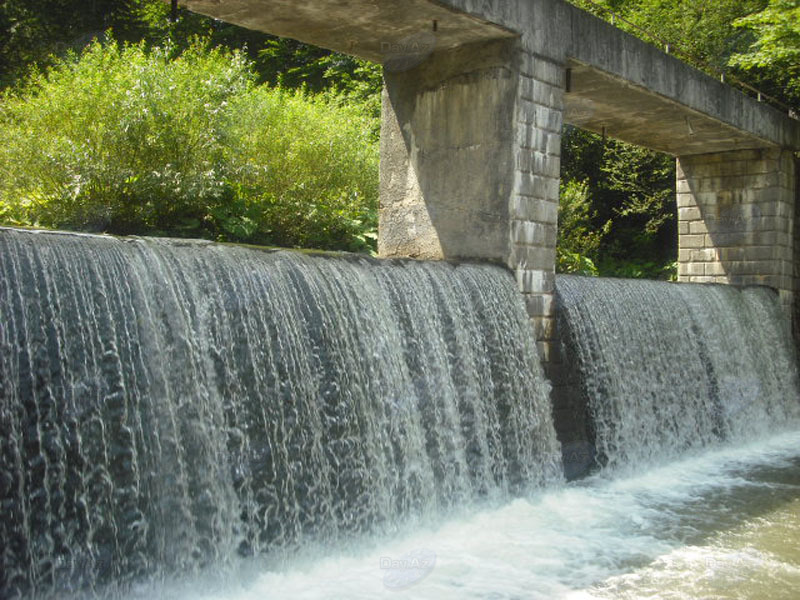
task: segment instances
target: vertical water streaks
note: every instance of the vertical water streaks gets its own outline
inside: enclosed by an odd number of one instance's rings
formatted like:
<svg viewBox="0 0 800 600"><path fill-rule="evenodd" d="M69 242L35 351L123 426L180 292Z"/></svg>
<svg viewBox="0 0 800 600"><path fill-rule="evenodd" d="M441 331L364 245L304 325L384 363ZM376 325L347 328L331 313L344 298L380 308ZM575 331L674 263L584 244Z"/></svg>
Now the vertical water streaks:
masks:
<svg viewBox="0 0 800 600"><path fill-rule="evenodd" d="M598 461L612 469L636 468L668 460L691 450L716 444L724 440L742 441L762 437L770 432L800 422L800 403L797 368L792 339L774 293L766 288L739 289L720 285L671 284L663 282L558 276L556 284L560 314L559 327L567 355L580 374L592 425Z"/></svg>
<svg viewBox="0 0 800 600"><path fill-rule="evenodd" d="M501 499L560 479L559 449L551 422L551 408L525 311L510 275L497 267L309 255L186 242L111 238L2 229L0 233L0 582L2 597L64 597L88 591L110 597L138 582L226 566L234 557L289 552L310 542L331 543L365 532L390 531L408 519L428 517L482 498Z"/></svg>

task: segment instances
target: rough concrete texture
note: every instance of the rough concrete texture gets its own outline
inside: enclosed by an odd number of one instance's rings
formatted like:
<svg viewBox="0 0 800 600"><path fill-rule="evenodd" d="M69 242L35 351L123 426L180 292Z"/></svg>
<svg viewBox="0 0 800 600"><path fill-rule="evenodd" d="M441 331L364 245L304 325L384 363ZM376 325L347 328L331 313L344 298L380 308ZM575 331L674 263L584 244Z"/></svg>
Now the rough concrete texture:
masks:
<svg viewBox="0 0 800 600"><path fill-rule="evenodd" d="M514 33L478 17L471 16L436 2L425 0L318 0L309 1L287 0L180 0L180 5L193 11L251 29L291 38L381 63L401 55L415 54L422 48L422 53L433 48L443 50L490 39L515 37Z"/></svg>
<svg viewBox="0 0 800 600"><path fill-rule="evenodd" d="M674 155L685 155L753 148L773 147L770 142L703 113L681 106L654 93L611 76L595 68L569 61L570 92L566 94L565 121L579 127L631 143Z"/></svg>
<svg viewBox="0 0 800 600"><path fill-rule="evenodd" d="M800 122L691 67L661 50L562 0L439 0L443 4L520 33L524 46L534 53L575 68L573 90L565 96L568 123L574 113L584 116L579 125L599 132L605 127L607 135L676 154L686 154L771 146L800 148ZM712 149L703 149L701 144L693 144L686 121L687 116L693 123L699 120L695 135L707 136L718 144ZM663 121L664 125L653 128L653 135L647 135L647 125L652 125L652 119ZM594 111L591 118L586 117L587 105ZM598 78L606 79L600 89L596 85ZM674 128L668 127L669 122L683 124ZM615 95L619 103L609 102Z"/></svg>
<svg viewBox="0 0 800 600"><path fill-rule="evenodd" d="M778 289L783 305L791 307L795 287L794 258L794 226L796 186L795 181L795 158L789 150L762 149L688 156L678 159L677 180L677 196L679 223L679 281L724 283L738 285L766 285Z"/></svg>
<svg viewBox="0 0 800 600"><path fill-rule="evenodd" d="M568 122L630 142L681 155L773 146L800 148L800 123L695 69L655 47L562 0L342 0L316 0L310 3L293 0L183 0L181 4L195 11L254 29L294 38L380 62L422 61L433 49L444 50L481 41L520 35L523 47L538 56L572 68L571 88L565 97Z"/></svg>
<svg viewBox="0 0 800 600"><path fill-rule="evenodd" d="M518 79L515 66L516 40L503 40L463 46L449 51L439 51L413 69L386 74L381 139L380 227L379 252L382 256L409 256L429 259L452 258L475 258L504 262L509 252L509 197L513 180L513 123Z"/></svg>

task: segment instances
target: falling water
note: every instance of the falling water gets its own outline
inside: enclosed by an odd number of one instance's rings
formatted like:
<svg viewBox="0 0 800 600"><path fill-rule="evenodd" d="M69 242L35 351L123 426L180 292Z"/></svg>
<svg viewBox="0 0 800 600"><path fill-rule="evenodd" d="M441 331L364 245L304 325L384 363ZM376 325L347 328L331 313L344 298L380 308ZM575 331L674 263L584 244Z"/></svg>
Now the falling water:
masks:
<svg viewBox="0 0 800 600"><path fill-rule="evenodd" d="M569 363L580 371L598 458L611 469L641 469L643 465L662 463L699 448L763 438L778 430L796 427L800 421L797 366L792 340L774 292L764 287L739 290L729 286L678 284L662 282L559 276L556 285L561 319L559 325Z"/></svg>
<svg viewBox="0 0 800 600"><path fill-rule="evenodd" d="M409 597L436 599L742 598L795 598L800 578L800 404L791 339L773 291L559 276L557 288L566 357L578 374L603 469L579 481L563 484L547 394L524 310L509 274L498 267L393 261L228 247L205 243L111 238L0 229L0 597L222 600L396 598L397 583L409 586ZM424 557L426 569L403 567L409 557Z"/></svg>
<svg viewBox="0 0 800 600"><path fill-rule="evenodd" d="M524 307L508 272L492 266L423 263L259 250L197 242L144 240L2 229L0 241L0 596L49 598L89 593L103 597L123 594L139 583L222 568L237 556L287 555L308 544L334 545L357 534L394 531L401 522L424 519L479 500L501 500L560 480L560 454L551 421L547 384L543 380Z"/></svg>

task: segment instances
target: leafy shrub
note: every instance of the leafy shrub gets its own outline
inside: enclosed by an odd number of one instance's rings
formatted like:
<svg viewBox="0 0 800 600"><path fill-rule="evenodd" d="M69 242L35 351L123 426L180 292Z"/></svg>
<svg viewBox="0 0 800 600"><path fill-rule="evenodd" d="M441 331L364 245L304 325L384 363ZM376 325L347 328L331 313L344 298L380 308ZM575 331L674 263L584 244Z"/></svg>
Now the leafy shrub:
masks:
<svg viewBox="0 0 800 600"><path fill-rule="evenodd" d="M335 247L354 250L364 249L372 245L377 227L376 201L378 192L378 172L377 145L371 134L370 126L360 107L336 106L321 96L310 97L299 91L292 92L261 87L238 99L232 108L233 117L230 124L226 146L230 176L237 202L243 206L248 226L258 233L251 236L255 242L308 247ZM220 224L226 234L236 234L224 220Z"/></svg>
<svg viewBox="0 0 800 600"><path fill-rule="evenodd" d="M596 211L592 210L591 199L589 193L588 183L573 180L561 185L559 197L559 232L557 244L557 272L590 275L598 275L595 263L601 244L611 225L610 220L598 230L594 226Z"/></svg>
<svg viewBox="0 0 800 600"><path fill-rule="evenodd" d="M230 241L346 249L368 249L372 244L377 198L377 146L370 134L373 125L357 108L339 107L323 99L255 86L250 63L239 53L209 48L199 40L179 54L170 47L148 49L142 44L121 47L110 40L90 45L82 55L59 60L48 72L36 74L16 92L6 92L0 103L0 134L5 143L0 149L0 219L7 223L115 233L202 237Z"/></svg>
<svg viewBox="0 0 800 600"><path fill-rule="evenodd" d="M672 157L614 140L566 125L564 130L562 150L562 182L559 219L559 267L564 272L572 272L576 267L575 261L570 261L564 251L569 251L590 259L600 275L626 274L662 278L661 268L677 259L677 211L674 199L675 187L675 161ZM649 260L653 267L644 266ZM630 261L629 268L623 266Z"/></svg>
<svg viewBox="0 0 800 600"><path fill-rule="evenodd" d="M618 259L611 257L607 257L601 261L598 267L598 274L605 277L638 278L677 281L677 261L665 262L658 262L650 260L644 260L633 258Z"/></svg>
<svg viewBox="0 0 800 600"><path fill-rule="evenodd" d="M3 98L0 126L6 144L0 149L1 197L17 220L44 226L121 233L139 233L187 227L191 220L202 216L203 207L226 192L219 173L224 150L220 142L226 103L249 88L249 74L242 58L196 45L174 61L169 48L157 48L147 53L143 45L122 48L112 43L93 43L80 57L61 61L47 73L35 75L18 93Z"/></svg>

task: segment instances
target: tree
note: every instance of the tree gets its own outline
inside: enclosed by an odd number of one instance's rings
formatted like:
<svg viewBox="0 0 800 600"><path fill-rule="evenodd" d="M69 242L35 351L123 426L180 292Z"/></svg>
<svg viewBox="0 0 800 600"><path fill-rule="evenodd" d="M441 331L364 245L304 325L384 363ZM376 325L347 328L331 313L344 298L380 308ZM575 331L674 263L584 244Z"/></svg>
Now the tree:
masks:
<svg viewBox="0 0 800 600"><path fill-rule="evenodd" d="M328 90L360 102L369 102L373 113L378 113L382 71L379 65L289 39L250 30L181 9L176 21L171 20L171 6L161 0L5 0L0 6L0 88L13 85L35 66L45 69L70 50L79 52L94 39L101 39L110 28L116 40L134 43L144 41L151 46L169 44L180 50L187 48L194 38L199 37L209 40L210 46L220 46L243 52L253 63L258 81L290 88L304 87L313 93Z"/></svg>
<svg viewBox="0 0 800 600"><path fill-rule="evenodd" d="M140 20L139 9L145 0L93 0L89 2L80 2L76 0L5 0L0 6L0 81L1 86L9 86L26 74L34 64L44 68L52 63L52 57L64 55L69 50L79 51L96 38L101 38L107 29L116 29L118 38L124 40L133 40L138 38L146 27Z"/></svg>
<svg viewBox="0 0 800 600"><path fill-rule="evenodd" d="M681 57L701 69L726 67L730 56L747 48L755 40L752 32L733 26L734 21L763 9L768 0L716 0L712 2L699 2L692 0L574 0L575 4L606 19L612 19L610 10L623 18L613 20L616 26L648 42L663 48L665 41L674 50L683 50Z"/></svg>
<svg viewBox="0 0 800 600"><path fill-rule="evenodd" d="M559 227L559 268L564 272L578 270L590 273L591 269L579 268L571 253L587 257L595 264L600 275L669 277L677 252L676 208L674 203L675 163L670 156L615 140L605 140L599 135L566 125L562 139L562 182Z"/></svg>
<svg viewBox="0 0 800 600"><path fill-rule="evenodd" d="M769 5L759 12L736 20L733 25L741 30L755 33L756 38L746 51L734 54L729 61L731 65L738 67L758 77L760 84L766 80L783 92L785 99L794 105L796 111L800 104L800 0L770 0Z"/></svg>
<svg viewBox="0 0 800 600"><path fill-rule="evenodd" d="M557 270L562 273L574 273L586 275L598 275L596 263L603 238L610 228L611 222L607 222L601 229L597 229L595 223L597 215L593 209L589 193L589 185L587 181L582 182L571 180L561 185L559 197L559 210L558 214L559 230L557 249Z"/></svg>
<svg viewBox="0 0 800 600"><path fill-rule="evenodd" d="M594 232L605 232L593 258L600 274L609 275L665 277L671 275L677 249L677 233L674 197L675 166L672 157L612 140L604 141L599 136L566 126L562 146L562 177L567 192L574 191L574 182L585 182L589 206L584 213ZM714 75L731 64L732 57L748 52L763 34L754 26L768 5L768 0L721 0L703 3L686 0L573 0L574 4L590 11L648 42L663 48L666 43L684 60ZM746 68L745 62L735 62L735 75L755 85L767 86L765 91L777 96L779 76L767 74L764 68ZM573 236L566 230L559 243L566 247L575 246ZM786 11L781 11L785 26ZM567 197L575 200L574 192Z"/></svg>

